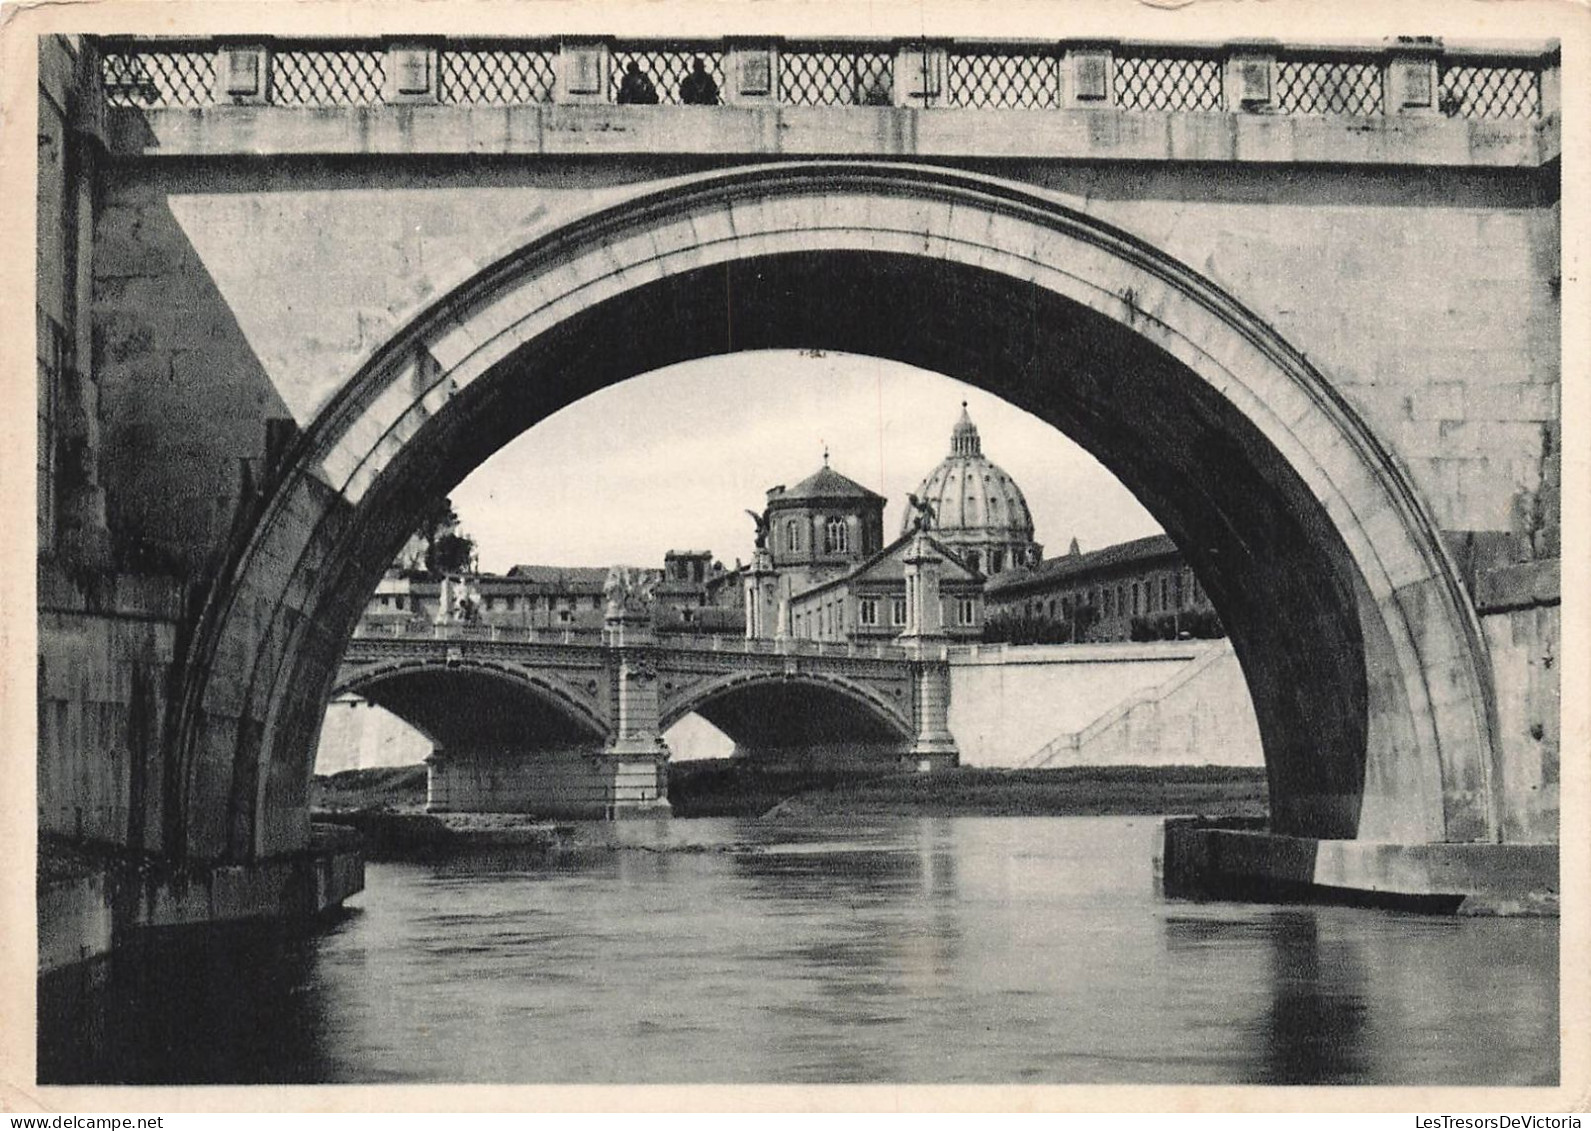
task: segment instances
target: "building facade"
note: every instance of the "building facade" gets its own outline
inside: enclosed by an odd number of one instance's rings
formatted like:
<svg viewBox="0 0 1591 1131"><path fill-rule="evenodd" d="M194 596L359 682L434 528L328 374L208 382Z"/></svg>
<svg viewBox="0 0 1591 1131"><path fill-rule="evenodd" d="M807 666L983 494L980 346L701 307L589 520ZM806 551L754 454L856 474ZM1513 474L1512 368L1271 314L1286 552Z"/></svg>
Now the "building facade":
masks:
<svg viewBox="0 0 1591 1131"><path fill-rule="evenodd" d="M1067 555L1043 561L1035 568L1009 572L991 580L986 590L990 626L1022 627L1054 641L1095 642L1216 636L1224 634L1207 594L1170 537L1160 534L1083 553L1074 539Z"/></svg>
<svg viewBox="0 0 1591 1131"><path fill-rule="evenodd" d="M830 468L826 453L823 467L793 488L775 487L768 492L754 564L743 572L747 637L788 637L820 641L884 642L906 635L969 641L978 639L983 623L983 575L963 562L964 551L941 538L930 509L914 508L902 535L886 546L883 541L884 497Z"/></svg>
<svg viewBox="0 0 1591 1131"><path fill-rule="evenodd" d="M983 629L983 577L962 564L957 554L934 537L911 530L847 574L795 594L789 601L790 634L799 639L880 643L891 641L908 631L911 622L907 564L915 552L936 577L938 595L925 598L929 606L923 619L929 634L939 633L955 642L976 642Z"/></svg>
<svg viewBox="0 0 1591 1131"><path fill-rule="evenodd" d="M779 577L780 599L787 601L797 593L846 575L882 548L885 498L830 468L826 452L823 467L790 489L780 485L768 490L764 518L767 525L766 547Z"/></svg>
<svg viewBox="0 0 1591 1131"><path fill-rule="evenodd" d="M378 584L365 614L366 624L391 625L459 620L490 626L597 633L603 628L609 568L515 565L505 575L473 574L438 579L395 566ZM630 568L630 574L641 579L651 595L649 605L655 630L662 632L743 634L737 571L727 570L706 551L669 551L662 569Z"/></svg>

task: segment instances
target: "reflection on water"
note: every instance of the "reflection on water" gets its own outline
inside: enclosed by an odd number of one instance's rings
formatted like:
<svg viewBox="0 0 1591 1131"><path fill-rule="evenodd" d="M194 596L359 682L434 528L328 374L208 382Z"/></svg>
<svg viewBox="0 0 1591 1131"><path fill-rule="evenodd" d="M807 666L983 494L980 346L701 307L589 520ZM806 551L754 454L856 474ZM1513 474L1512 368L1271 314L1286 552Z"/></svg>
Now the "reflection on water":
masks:
<svg viewBox="0 0 1591 1131"><path fill-rule="evenodd" d="M550 864L510 851L429 865L372 865L354 909L310 938L228 931L118 960L96 1009L47 996L41 1024L41 1079L130 1081L874 1082L1551 1083L1557 1081L1557 921L1443 919L1357 909L1166 903L1152 894L1150 819L899 818L788 824L727 820L616 825L619 848L590 850Z"/></svg>

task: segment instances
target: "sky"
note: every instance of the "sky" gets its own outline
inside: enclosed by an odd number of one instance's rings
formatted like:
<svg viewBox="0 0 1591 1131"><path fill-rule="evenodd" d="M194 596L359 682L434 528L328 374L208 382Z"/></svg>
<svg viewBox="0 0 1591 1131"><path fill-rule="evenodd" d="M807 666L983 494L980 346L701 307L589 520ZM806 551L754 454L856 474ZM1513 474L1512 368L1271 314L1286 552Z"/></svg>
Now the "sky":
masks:
<svg viewBox="0 0 1591 1131"><path fill-rule="evenodd" d="M686 363L639 376L574 403L521 435L450 492L464 532L476 539L480 569L501 574L515 564L660 566L667 550L709 550L727 566L751 559L754 527L745 510L762 510L770 486L793 485L822 466L826 445L832 468L886 497L885 538L900 533L906 498L949 452L951 432L965 399L987 457L1007 471L1025 494L1047 557L1064 553L1074 535L1084 551L1157 532L1161 528L1110 473L1053 427L981 390L924 370L863 356L780 351L741 353Z"/></svg>

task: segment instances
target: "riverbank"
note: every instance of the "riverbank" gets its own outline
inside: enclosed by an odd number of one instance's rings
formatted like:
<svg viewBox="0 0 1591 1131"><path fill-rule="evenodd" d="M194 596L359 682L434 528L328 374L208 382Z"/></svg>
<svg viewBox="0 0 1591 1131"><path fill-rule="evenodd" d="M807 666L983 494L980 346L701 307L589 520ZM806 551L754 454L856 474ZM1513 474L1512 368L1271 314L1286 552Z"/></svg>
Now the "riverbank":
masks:
<svg viewBox="0 0 1591 1131"><path fill-rule="evenodd" d="M919 815L930 816L1076 816L1192 814L1225 817L1264 817L1267 812L1267 786L1263 767L1172 766L1168 767L1111 766L1021 770L1004 770L964 767L928 774L911 773L863 774L774 772L727 761L702 761L670 766L670 798L676 816L765 815L770 817Z"/></svg>
<svg viewBox="0 0 1591 1131"><path fill-rule="evenodd" d="M856 816L1077 816L1194 814L1210 817L1263 817L1268 809L1263 767L1167 766L1076 767L1035 770L1000 770L966 767L926 775L917 773L770 770L724 759L673 763L669 768L669 794L675 818L734 816L779 819ZM421 766L349 771L315 779L313 797L316 819L358 829L373 859L439 854L465 847L528 847L556 851L573 844L572 826L511 814L425 814L425 769Z"/></svg>

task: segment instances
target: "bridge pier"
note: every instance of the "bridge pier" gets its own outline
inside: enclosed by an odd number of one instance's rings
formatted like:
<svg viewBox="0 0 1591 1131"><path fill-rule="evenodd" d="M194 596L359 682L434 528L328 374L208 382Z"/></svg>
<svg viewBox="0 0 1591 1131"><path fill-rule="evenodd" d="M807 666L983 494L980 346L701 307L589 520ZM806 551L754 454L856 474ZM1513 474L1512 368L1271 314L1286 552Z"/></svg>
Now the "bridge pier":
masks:
<svg viewBox="0 0 1591 1131"><path fill-rule="evenodd" d="M1175 817L1162 821L1153 864L1163 894L1169 898L1286 902L1300 900L1478 915L1557 915L1559 910L1559 845L1547 843L1395 843L1282 835L1265 829L1263 820L1217 820L1195 817Z"/></svg>
<svg viewBox="0 0 1591 1131"><path fill-rule="evenodd" d="M612 749L574 748L543 750L496 748L436 750L428 760L427 812L435 813L513 813L555 819L612 819L633 816L669 816L670 812L666 796L666 750L616 752Z"/></svg>
<svg viewBox="0 0 1591 1131"><path fill-rule="evenodd" d="M921 530L903 560L907 606L907 626L900 639L911 660L913 684L913 744L901 763L924 773L956 767L959 763L959 749L949 729L950 675L945 649L949 639L944 630L940 578L941 559Z"/></svg>

